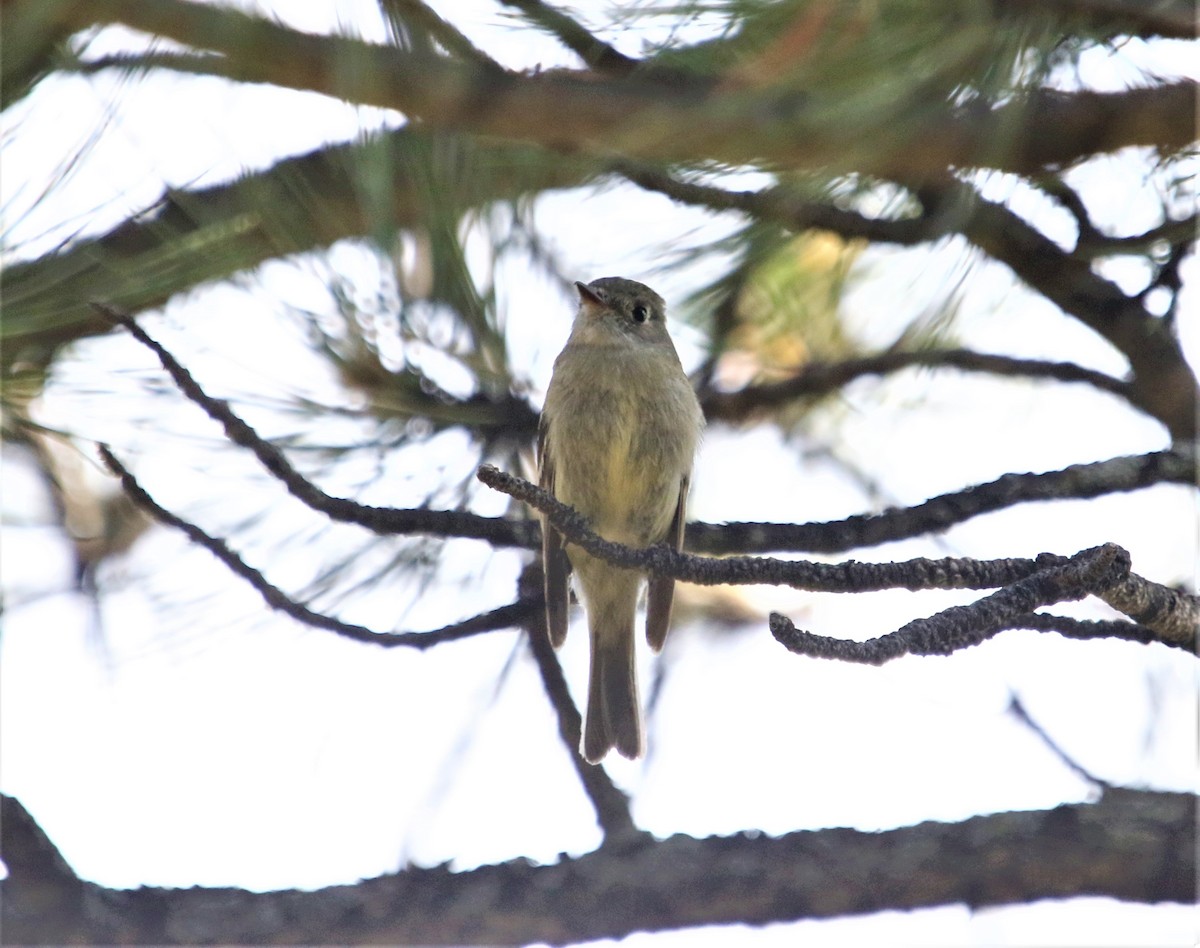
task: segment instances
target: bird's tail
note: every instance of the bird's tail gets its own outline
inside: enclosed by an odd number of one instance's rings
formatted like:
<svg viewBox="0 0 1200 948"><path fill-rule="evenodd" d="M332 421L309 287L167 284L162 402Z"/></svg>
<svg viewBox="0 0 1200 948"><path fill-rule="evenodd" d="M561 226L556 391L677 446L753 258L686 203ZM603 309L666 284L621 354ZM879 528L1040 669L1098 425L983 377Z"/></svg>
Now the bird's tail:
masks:
<svg viewBox="0 0 1200 948"><path fill-rule="evenodd" d="M634 576L632 593L617 601L588 607L591 643L591 664L587 707L583 741L583 755L591 763L598 763L613 747L625 758L636 759L642 755L643 743L636 675L634 627L637 588Z"/></svg>

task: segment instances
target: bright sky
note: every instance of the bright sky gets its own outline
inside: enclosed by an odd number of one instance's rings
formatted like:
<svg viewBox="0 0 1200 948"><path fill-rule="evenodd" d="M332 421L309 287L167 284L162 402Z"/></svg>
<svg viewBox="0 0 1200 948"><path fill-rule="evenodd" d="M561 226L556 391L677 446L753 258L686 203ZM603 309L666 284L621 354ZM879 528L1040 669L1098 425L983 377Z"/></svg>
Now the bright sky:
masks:
<svg viewBox="0 0 1200 948"><path fill-rule="evenodd" d="M71 592L70 553L51 528L46 496L19 456L3 465L6 525L2 540L6 610L0 690L1 787L24 801L79 874L104 885L314 887L450 860L460 869L520 855L546 860L595 847L599 833L564 753L532 663L513 631L478 637L422 653L366 647L271 615L254 594L177 534L156 530L106 572L101 634L87 598ZM729 594L760 617L737 627L713 622L713 605L683 592L680 621L661 660L641 654L643 694L657 674L665 685L650 718L650 757L609 764L643 826L660 835L851 826L870 829L1089 799L1093 792L1005 711L1013 694L1079 763L1116 784L1196 789L1196 660L1168 649L1013 632L950 658L906 658L878 670L787 656L766 631L765 610L778 608L812 631L867 639L965 597L897 592L850 598L761 589ZM923 373L860 383L789 437L771 429L710 430L697 465L693 519L823 520L925 498L1013 471L1040 470L1165 447L1164 431L1111 398L1082 388ZM0 195L9 250L36 255L72 232L101 233L172 186L207 184L396 118L293 92L158 76L142 81L103 75L49 81L6 128ZM41 401L39 420L112 445L161 502L224 534L253 519L236 544L280 586L300 590L327 561L353 554L363 575L387 562L397 547L315 524L194 408L175 396L145 396L160 374L152 357L122 335L77 345ZM265 433L302 432L309 443L349 443L373 430L352 419L311 420L284 409L300 395L336 405L344 400L286 306L330 311L324 268L308 259L268 264L254 281L194 291L143 322L220 396L230 396ZM881 249L864 254L845 304L847 326L867 344L883 346L943 299L947 280L960 273L958 338L978 350L1065 359L1120 374L1122 361L1100 340L1012 283L1006 272L951 245L936 252ZM1058 945L1193 944L1197 919L1191 908L1082 901L970 913L963 907L759 929L630 937L628 944L787 944ZM1193 492L1166 487L1082 503L1030 505L963 524L942 537L858 553L860 559L956 554L986 557L1068 553L1111 539L1129 548L1137 571L1160 582L1191 581L1197 552ZM666 248L705 246L735 224L626 187L552 195L538 203L537 223L572 276L623 275L650 282L674 303L702 279L696 268L661 274ZM345 618L383 628L427 629L511 600L522 557L455 540L433 594L404 583L362 590L339 605ZM499 268L508 343L537 400L568 330L573 302L517 261ZM386 456L378 479L369 453L331 472L326 489L397 506L422 501L430 472L466 475L476 460L464 438L451 432L416 450ZM1135 155L1078 172L1098 222L1137 230L1153 189ZM551 40L512 28L487 2L439 5L479 43L512 65L573 63ZM1103 87L1133 62L1195 73L1180 44L1130 44L1113 60L1088 57L1082 75ZM366 295L384 279L375 257L349 243L334 249L331 268ZM583 696L587 639L578 614L561 658L575 695ZM1194 364L1200 342L1192 258L1179 320ZM276 13L299 27L325 29L324 5L280 4ZM699 336L682 322L672 328L686 363L699 359ZM1051 213L1015 188L1013 205L1053 229ZM336 4L338 23L365 24L366 2ZM130 35L109 31L95 52L122 48ZM503 498L480 495L475 508L501 513Z"/></svg>

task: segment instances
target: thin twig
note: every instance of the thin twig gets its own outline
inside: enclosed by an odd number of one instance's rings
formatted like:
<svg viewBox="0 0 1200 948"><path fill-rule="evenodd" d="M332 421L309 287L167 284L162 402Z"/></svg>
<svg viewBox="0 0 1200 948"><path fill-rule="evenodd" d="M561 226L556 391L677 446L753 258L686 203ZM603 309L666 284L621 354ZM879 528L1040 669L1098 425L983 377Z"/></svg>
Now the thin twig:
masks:
<svg viewBox="0 0 1200 948"><path fill-rule="evenodd" d="M557 38L563 45L577 54L590 69L618 76L626 75L639 65L639 61L626 56L610 45L600 40L577 21L561 11L540 0L500 0L504 5L520 10L528 20Z"/></svg>
<svg viewBox="0 0 1200 948"><path fill-rule="evenodd" d="M1106 790L1112 788L1113 784L1094 775L1071 757L1028 712L1018 696L1014 693L1010 697L1008 712L1024 725L1050 750L1052 754L1070 770L1085 781Z"/></svg>
<svg viewBox="0 0 1200 948"><path fill-rule="evenodd" d="M772 552L837 553L945 530L980 515L1012 507L1020 503L1087 498L1140 489L1162 483L1195 485L1197 476L1196 456L1188 444L1167 450L1072 465L1057 471L1037 473L1008 473L992 481L935 497L911 507L893 508L874 514L854 515L843 520L808 524L766 523L688 524L685 547L692 552L723 555Z"/></svg>
<svg viewBox="0 0 1200 948"><path fill-rule="evenodd" d="M555 712L560 736L585 791L591 802L606 842L628 841L639 835L631 816L628 798L613 782L604 767L589 764L580 753L582 718L572 698L560 664L546 629L540 568L535 563L527 566L518 582L521 598L536 601L538 607L525 622L531 649L547 696Z"/></svg>
<svg viewBox="0 0 1200 948"><path fill-rule="evenodd" d="M858 378L869 375L885 375L913 367L930 368L950 368L999 376L1020 376L1049 379L1069 383L1087 383L1096 388L1129 399L1129 383L1115 377L1068 362L1020 358L961 349L919 351L894 351L832 363L813 362L790 379L746 386L736 391L709 393L702 404L708 419L739 422L802 397L824 395L838 390Z"/></svg>
<svg viewBox="0 0 1200 948"><path fill-rule="evenodd" d="M934 240L952 233L951 219L945 215L925 215L895 219L868 217L860 213L809 200L778 186L758 191L734 191L682 180L654 165L623 159L610 162L611 169L644 189L660 193L680 203L713 209L739 211L763 221L772 221L797 230L817 228L829 230L847 238L860 238L876 242L913 245Z"/></svg>

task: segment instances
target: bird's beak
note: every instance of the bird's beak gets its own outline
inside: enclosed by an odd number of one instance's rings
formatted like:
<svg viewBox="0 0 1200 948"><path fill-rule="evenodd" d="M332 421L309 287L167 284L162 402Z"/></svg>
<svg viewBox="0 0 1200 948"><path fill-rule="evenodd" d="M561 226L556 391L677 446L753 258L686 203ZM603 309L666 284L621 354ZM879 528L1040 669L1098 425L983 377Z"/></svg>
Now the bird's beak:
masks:
<svg viewBox="0 0 1200 948"><path fill-rule="evenodd" d="M607 303L599 293L580 281L576 281L575 285L580 295L581 302L583 310L590 314L594 314L607 307Z"/></svg>

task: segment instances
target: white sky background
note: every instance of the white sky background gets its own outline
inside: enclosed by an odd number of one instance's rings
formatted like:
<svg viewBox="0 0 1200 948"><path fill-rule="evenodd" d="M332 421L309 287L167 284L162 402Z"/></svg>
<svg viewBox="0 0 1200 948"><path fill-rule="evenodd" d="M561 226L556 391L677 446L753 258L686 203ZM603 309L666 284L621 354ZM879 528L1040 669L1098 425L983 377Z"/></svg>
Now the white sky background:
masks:
<svg viewBox="0 0 1200 948"><path fill-rule="evenodd" d="M51 529L44 496L18 456L4 463L4 514L3 559L6 599L0 717L1 787L24 802L80 874L105 885L315 887L448 860L462 868L523 855L548 861L599 842L591 811L560 745L535 669L512 631L418 652L362 646L272 615L254 593L174 532L156 530L107 573L101 651L87 599L71 592L70 553ZM779 608L811 631L868 639L964 596L895 592L854 598L756 589L744 598L762 617L734 631L705 622L702 604L678 625L659 666L642 654L643 693L660 666L666 676L645 762L608 765L633 798L635 820L659 835L851 826L870 829L1089 799L1091 791L1005 711L1012 693L1081 765L1119 785L1196 788L1196 660L1165 648L1013 632L950 658L907 658L877 669L790 657L767 632L765 610ZM859 382L793 440L769 429L710 430L698 463L691 517L701 520L829 520L894 503L911 503L1011 471L1042 470L1167 446L1164 430L1113 399L1082 387L989 380L944 372ZM7 247L34 256L70 232L101 233L172 186L209 184L396 118L299 93L170 76L128 81L107 75L57 80L31 98L5 136L1 190ZM302 589L319 565L304 557L278 558L318 531L244 453L220 449L220 430L175 395L145 399L146 381L161 377L153 357L122 335L79 344L43 400L39 420L112 445L160 501L222 534L248 516L264 522L235 544L284 588ZM206 384L272 436L308 427L308 417L275 410L300 394L336 404L341 397L285 306L327 307L321 271L304 259L265 266L256 281L195 291L144 322ZM1197 916L1183 906L1133 907L1096 899L971 913L962 907L817 923L629 938L629 943L850 944L1193 945ZM1137 571L1160 582L1192 581L1197 546L1192 491L1165 487L1095 501L1029 505L974 520L938 537L863 552L875 559L954 554L988 557L1072 552L1110 539L1129 548ZM670 301L681 301L702 278L694 272L663 278L664 249L700 245L730 231L735 222L621 188L556 194L539 203L538 223L573 276L623 275L651 282ZM1124 363L1104 342L1015 285L999 265L975 265L962 287L958 338L980 351L1066 359L1118 374ZM481 545L457 540L435 593L377 588L341 604L343 618L382 628L426 629L511 601L523 553L482 554ZM845 311L857 337L880 347L938 301L966 258L954 245L937 252L874 249L861 260ZM574 306L542 278L507 264L500 285L513 357L539 400ZM326 489L397 507L421 500L432 456L454 473L475 463L464 439L448 433L424 451L396 452L381 482L349 464ZM1097 222L1125 234L1151 225L1152 192L1134 155L1077 172ZM508 65L575 64L569 53L482 3L442 4L444 13ZM1086 60L1082 81L1105 89L1129 80L1134 65L1195 75L1194 46L1157 42ZM586 640L579 614L561 658L576 696L584 697ZM332 266L370 293L374 262L353 245L336 248ZM342 529L319 532L322 550L354 550L378 564L389 550ZM1199 344L1193 257L1179 317L1192 362ZM300 28L328 29L327 5L278 3L276 13ZM354 439L355 422L323 420L311 443ZM340 23L376 23L372 3L336 4ZM1050 229L1052 212L1017 190L1013 206ZM685 364L700 358L694 331L673 326ZM500 513L504 500L480 494L476 509ZM1113 264L1112 279L1135 282L1138 274ZM50 187L60 161L78 170ZM100 128L83 161L70 156Z"/></svg>

